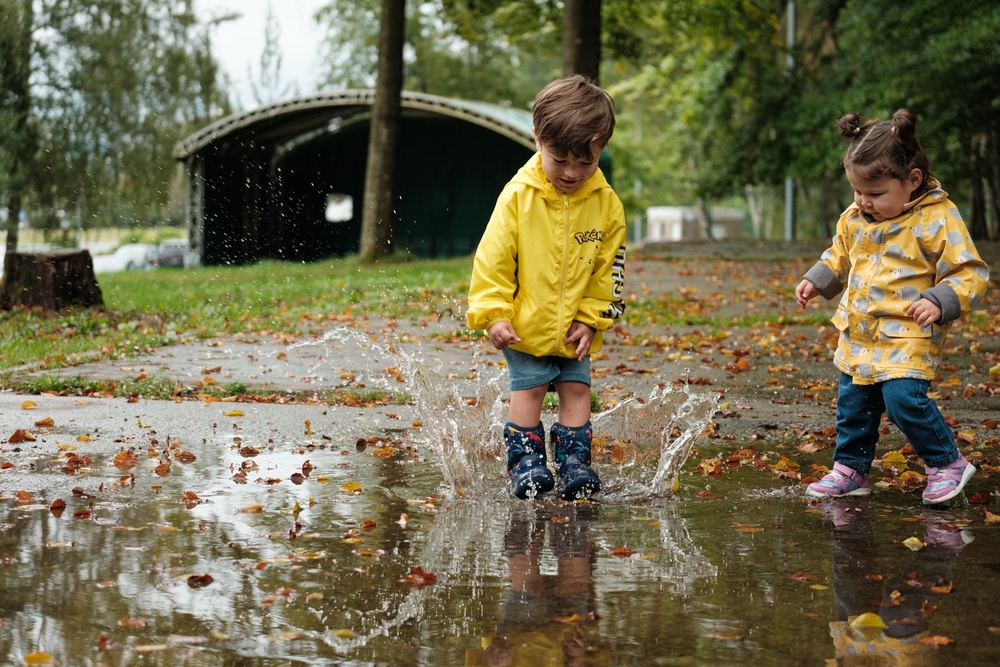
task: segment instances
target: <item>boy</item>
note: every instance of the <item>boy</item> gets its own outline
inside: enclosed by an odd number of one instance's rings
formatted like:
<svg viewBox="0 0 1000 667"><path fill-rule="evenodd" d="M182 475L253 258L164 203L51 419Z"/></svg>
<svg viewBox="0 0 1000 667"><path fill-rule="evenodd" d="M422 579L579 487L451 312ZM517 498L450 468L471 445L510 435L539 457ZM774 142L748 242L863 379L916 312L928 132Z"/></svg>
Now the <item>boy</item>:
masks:
<svg viewBox="0 0 1000 667"><path fill-rule="evenodd" d="M512 495L521 499L551 491L558 483L558 495L567 501L600 492L600 479L590 466L592 433L590 421L590 355L601 348L601 332L611 328L624 311L623 291L626 229L622 204L598 167L598 157L612 136L615 123L613 101L603 89L578 74L552 82L537 95L532 108L536 153L517 173L501 193L476 254L469 295L468 324L471 329L485 329L492 346L503 351L508 367L511 392L508 420L503 431ZM559 396L558 422L552 425L550 435L557 473L555 480L547 466L541 406L551 384Z"/></svg>

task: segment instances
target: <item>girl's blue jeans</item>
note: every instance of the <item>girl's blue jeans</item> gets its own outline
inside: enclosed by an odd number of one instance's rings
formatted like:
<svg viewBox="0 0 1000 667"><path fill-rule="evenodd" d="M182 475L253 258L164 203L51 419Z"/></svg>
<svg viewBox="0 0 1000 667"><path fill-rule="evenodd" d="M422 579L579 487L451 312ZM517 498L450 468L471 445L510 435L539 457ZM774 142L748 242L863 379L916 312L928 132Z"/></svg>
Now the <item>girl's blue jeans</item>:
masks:
<svg viewBox="0 0 1000 667"><path fill-rule="evenodd" d="M883 411L900 430L927 466L942 467L957 460L959 456L952 431L946 423L936 403L927 396L929 381L905 378L864 385L853 384L850 374L842 373L840 377L836 416L837 437L834 460L864 475L869 473L873 462Z"/></svg>

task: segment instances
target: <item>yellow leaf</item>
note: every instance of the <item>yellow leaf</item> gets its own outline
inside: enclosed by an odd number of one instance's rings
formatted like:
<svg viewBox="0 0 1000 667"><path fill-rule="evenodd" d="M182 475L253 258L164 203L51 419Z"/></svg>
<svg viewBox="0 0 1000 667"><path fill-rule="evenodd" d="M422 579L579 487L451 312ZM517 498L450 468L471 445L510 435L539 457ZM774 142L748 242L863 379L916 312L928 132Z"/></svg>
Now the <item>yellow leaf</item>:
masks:
<svg viewBox="0 0 1000 667"><path fill-rule="evenodd" d="M328 630L329 634L342 639L349 639L355 636L354 630L343 628L341 629L332 629Z"/></svg>
<svg viewBox="0 0 1000 667"><path fill-rule="evenodd" d="M346 493L357 495L361 493L363 489L362 485L357 482L351 481L341 485L341 489Z"/></svg>
<svg viewBox="0 0 1000 667"><path fill-rule="evenodd" d="M911 537L905 540L901 543L908 548L913 551L918 551L927 546L922 541L915 537Z"/></svg>
<svg viewBox="0 0 1000 667"><path fill-rule="evenodd" d="M92 440L90 436L85 434L81 434L76 437L77 442L89 442Z"/></svg>
<svg viewBox="0 0 1000 667"><path fill-rule="evenodd" d="M23 410L28 410L37 407L36 403L30 400L26 400L22 403L21 408Z"/></svg>
<svg viewBox="0 0 1000 667"><path fill-rule="evenodd" d="M850 622L851 629L860 632L869 641L874 641L887 627L879 615L871 612L867 612L860 615Z"/></svg>
<svg viewBox="0 0 1000 667"><path fill-rule="evenodd" d="M229 417L239 417L244 415L243 411L238 409L234 409L223 413L224 416Z"/></svg>
<svg viewBox="0 0 1000 667"><path fill-rule="evenodd" d="M55 665L56 663L55 658L50 654L43 652L33 652L24 656L24 662L28 665Z"/></svg>
<svg viewBox="0 0 1000 667"><path fill-rule="evenodd" d="M900 465L906 465L907 461L906 457L898 451L893 451L887 454L882 458L883 464Z"/></svg>
<svg viewBox="0 0 1000 667"><path fill-rule="evenodd" d="M1000 364L997 364L989 369L989 375L994 376L1000 376Z"/></svg>
<svg viewBox="0 0 1000 667"><path fill-rule="evenodd" d="M65 451L69 451L76 450L77 446L73 444L69 443L62 443L57 441L57 446L59 450Z"/></svg>

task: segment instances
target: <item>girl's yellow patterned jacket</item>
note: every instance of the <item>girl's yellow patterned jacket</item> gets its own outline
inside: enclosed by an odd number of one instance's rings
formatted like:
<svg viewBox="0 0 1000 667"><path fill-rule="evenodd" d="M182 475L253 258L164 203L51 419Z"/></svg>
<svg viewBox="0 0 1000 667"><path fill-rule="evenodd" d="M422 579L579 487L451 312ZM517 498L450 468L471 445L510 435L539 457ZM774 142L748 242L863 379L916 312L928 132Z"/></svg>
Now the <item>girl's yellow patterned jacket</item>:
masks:
<svg viewBox="0 0 1000 667"><path fill-rule="evenodd" d="M832 245L805 276L827 300L844 291L832 321L841 333L834 363L842 371L852 376L854 384L870 384L898 378L933 380L950 323L975 309L986 293L990 269L980 257L957 208L937 181L931 181L931 190L908 204L898 217L879 222L861 212L854 203L840 216ZM943 310L939 322L922 329L906 312L911 303L921 298L927 298Z"/></svg>

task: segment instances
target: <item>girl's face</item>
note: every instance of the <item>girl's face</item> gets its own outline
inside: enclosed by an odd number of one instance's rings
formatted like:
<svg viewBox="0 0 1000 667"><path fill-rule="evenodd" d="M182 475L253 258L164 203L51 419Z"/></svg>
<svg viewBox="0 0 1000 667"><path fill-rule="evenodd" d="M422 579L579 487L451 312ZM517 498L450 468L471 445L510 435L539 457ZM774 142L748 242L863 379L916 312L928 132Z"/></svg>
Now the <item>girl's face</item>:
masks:
<svg viewBox="0 0 1000 667"><path fill-rule="evenodd" d="M594 175L598 168L598 157L603 149L596 140L591 143L590 148L593 159L577 156L572 153L566 156L558 155L552 152L536 138L536 147L541 154L543 170L547 179L563 193L570 194L576 191L580 186Z"/></svg>
<svg viewBox="0 0 1000 667"><path fill-rule="evenodd" d="M848 179L854 191L855 202L860 209L880 222L900 215L906 204L912 200L912 195L922 184L923 176L921 169L914 168L903 181L888 176L873 180L862 178L854 167L849 167L845 170Z"/></svg>

